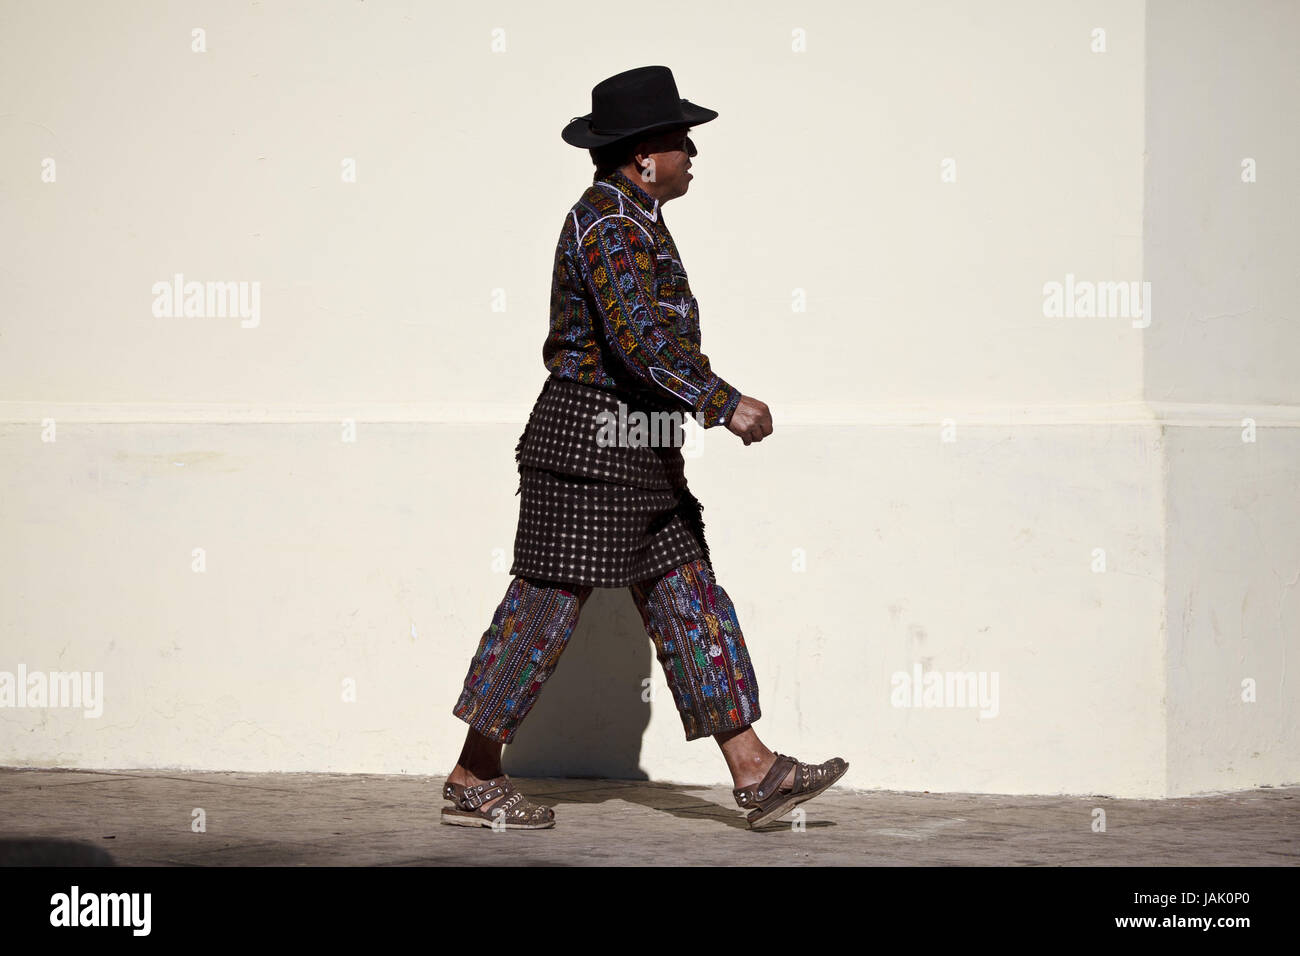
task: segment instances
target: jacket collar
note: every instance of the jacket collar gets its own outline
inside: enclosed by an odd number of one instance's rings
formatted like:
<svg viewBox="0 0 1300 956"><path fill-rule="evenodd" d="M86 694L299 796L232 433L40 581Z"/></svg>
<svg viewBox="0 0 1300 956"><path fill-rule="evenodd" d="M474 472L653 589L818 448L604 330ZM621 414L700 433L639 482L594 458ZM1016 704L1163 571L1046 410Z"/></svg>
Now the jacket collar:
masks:
<svg viewBox="0 0 1300 956"><path fill-rule="evenodd" d="M659 200L651 196L634 180L630 178L620 169L616 169L598 181L597 185L618 193L632 202L650 221L657 221L659 217Z"/></svg>

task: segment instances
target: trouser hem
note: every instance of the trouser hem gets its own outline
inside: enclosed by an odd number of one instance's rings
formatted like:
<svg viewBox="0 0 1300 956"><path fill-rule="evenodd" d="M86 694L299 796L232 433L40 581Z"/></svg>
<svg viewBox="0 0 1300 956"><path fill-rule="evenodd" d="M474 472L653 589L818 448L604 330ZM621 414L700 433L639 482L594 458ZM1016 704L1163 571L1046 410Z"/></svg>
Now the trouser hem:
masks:
<svg viewBox="0 0 1300 956"><path fill-rule="evenodd" d="M518 730L519 721L511 720L493 722L477 719L472 714L487 713L480 698L463 698L452 710L453 715L467 724L480 735L492 741L507 744L511 743ZM477 706L471 707L469 702L474 702Z"/></svg>
<svg viewBox="0 0 1300 956"><path fill-rule="evenodd" d="M762 717L761 711L756 705L750 718L740 718L736 720L723 722L696 729L692 731L689 726L685 727L686 741L690 741L707 737L711 737L717 734L741 729L755 722Z"/></svg>

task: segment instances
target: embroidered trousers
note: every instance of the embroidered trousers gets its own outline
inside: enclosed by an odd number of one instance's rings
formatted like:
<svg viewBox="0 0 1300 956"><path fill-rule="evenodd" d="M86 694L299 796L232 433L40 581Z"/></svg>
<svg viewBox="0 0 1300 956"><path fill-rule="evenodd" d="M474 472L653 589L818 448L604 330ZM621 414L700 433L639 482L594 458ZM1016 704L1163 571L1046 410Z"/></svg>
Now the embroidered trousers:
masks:
<svg viewBox="0 0 1300 956"><path fill-rule="evenodd" d="M751 662L733 604L724 589L716 583L710 562L698 559L629 587L674 699L687 741L746 726L760 718L758 690ZM555 668L593 588L515 576L510 584L473 656L453 713L486 737L509 744Z"/></svg>

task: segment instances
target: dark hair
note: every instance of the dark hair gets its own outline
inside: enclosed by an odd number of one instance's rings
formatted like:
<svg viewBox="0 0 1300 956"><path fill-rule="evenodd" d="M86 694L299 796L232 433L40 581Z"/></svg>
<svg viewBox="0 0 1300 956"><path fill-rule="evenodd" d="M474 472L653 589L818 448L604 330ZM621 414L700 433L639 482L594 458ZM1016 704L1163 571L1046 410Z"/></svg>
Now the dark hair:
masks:
<svg viewBox="0 0 1300 956"><path fill-rule="evenodd" d="M616 141L606 145L588 149L596 169L593 175L593 182L603 178L615 170L624 166L633 160L636 153L638 141L634 139Z"/></svg>

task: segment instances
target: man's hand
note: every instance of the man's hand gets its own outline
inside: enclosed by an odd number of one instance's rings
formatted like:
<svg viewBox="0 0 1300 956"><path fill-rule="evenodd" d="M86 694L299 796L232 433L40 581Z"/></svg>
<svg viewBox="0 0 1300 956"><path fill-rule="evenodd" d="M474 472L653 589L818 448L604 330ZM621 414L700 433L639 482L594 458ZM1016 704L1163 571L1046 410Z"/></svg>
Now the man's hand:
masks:
<svg viewBox="0 0 1300 956"><path fill-rule="evenodd" d="M768 406L762 401L743 395L727 424L729 430L741 437L746 446L771 434L773 430L772 420Z"/></svg>

